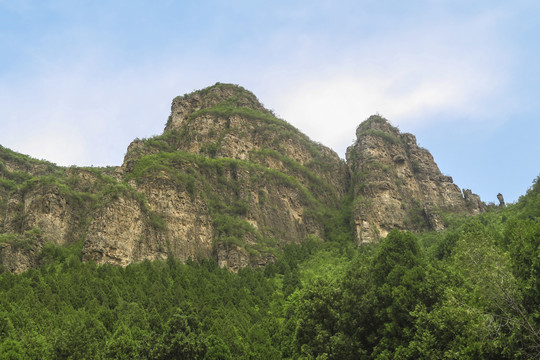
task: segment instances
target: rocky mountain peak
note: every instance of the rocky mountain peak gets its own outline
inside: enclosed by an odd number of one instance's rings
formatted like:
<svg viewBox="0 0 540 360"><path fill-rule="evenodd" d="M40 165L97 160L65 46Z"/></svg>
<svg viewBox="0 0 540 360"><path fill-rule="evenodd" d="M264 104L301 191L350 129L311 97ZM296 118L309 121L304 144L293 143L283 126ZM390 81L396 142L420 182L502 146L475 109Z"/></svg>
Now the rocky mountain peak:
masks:
<svg viewBox="0 0 540 360"><path fill-rule="evenodd" d="M181 128L188 117L198 111L219 106L223 108L248 108L265 113L272 113L264 107L253 93L238 85L230 84L224 84L219 82L214 85L185 95L174 98L171 107L171 114L166 126L165 131Z"/></svg>
<svg viewBox="0 0 540 360"><path fill-rule="evenodd" d="M373 115L358 126L356 143L347 149L347 161L351 174L355 199L354 210L357 243L370 242L386 234L392 229L415 230L425 229L442 230L444 226L442 219L443 212L468 212L474 215L484 210L485 206L478 197L469 190L463 192L453 182L451 177L442 174L429 151L418 146L414 134L402 133L385 119L378 115Z"/></svg>
<svg viewBox="0 0 540 360"><path fill-rule="evenodd" d="M357 137L368 134L373 131L377 131L395 135L399 134L398 128L391 125L389 121L383 117L377 114L378 115L372 115L364 121L357 127L356 132Z"/></svg>

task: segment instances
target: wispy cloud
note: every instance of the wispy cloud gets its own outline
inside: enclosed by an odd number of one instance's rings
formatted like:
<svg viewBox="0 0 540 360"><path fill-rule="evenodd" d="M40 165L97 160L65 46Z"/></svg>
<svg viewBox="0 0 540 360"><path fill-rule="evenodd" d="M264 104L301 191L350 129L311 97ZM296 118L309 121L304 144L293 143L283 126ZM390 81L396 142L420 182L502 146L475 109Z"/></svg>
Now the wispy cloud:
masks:
<svg viewBox="0 0 540 360"><path fill-rule="evenodd" d="M129 49L115 46L121 43L104 38L105 30L95 32L75 24L68 25L77 31L70 35L50 35L34 44L35 55L32 66L28 65L15 75L3 74L11 79L0 85L0 121L3 129L0 140L3 145L66 165L96 165L119 164L127 146L133 138L150 136L161 132L169 112L170 100L175 96L220 81L238 83L251 90L280 115L316 140L335 149L342 155L354 136L355 127L372 113L379 112L407 130L422 126L431 126L452 117L486 119L498 110L491 104L505 80L506 58L498 43L496 29L502 20L500 12L489 10L473 16L453 16L442 11L420 12L404 20L381 9L371 15L366 6L344 1L352 9L350 14L325 2L315 4L307 3L266 16L251 8L259 24L249 23L246 28L223 15L209 14L207 22L214 17L221 19L220 26L207 29L202 39L197 33L172 32L169 45L162 51L142 42L136 51L146 54L143 58L129 58ZM221 28L234 24L236 28L230 35ZM105 21L110 31L115 31L114 24ZM219 34L219 44L209 40ZM233 35L241 37L242 41L234 42ZM236 11L241 12L245 8L237 4ZM251 17L246 13L242 17L249 22ZM65 151L75 144L77 150ZM439 113L446 113L445 117L435 117ZM268 16L274 16L274 22L268 21Z"/></svg>
<svg viewBox="0 0 540 360"><path fill-rule="evenodd" d="M169 91L165 78L152 78L150 73L143 71L139 74L131 70L115 72L102 71L93 64L79 64L66 65L61 69L49 69L8 88L0 86L0 121L2 125L1 143L18 151L56 162L61 165L111 165L121 163L125 148L133 138L160 133L167 118Z"/></svg>
<svg viewBox="0 0 540 360"><path fill-rule="evenodd" d="M330 146L343 155L353 136L355 127L371 114L379 113L388 118L395 124L410 130L425 126L434 126L439 122L451 119L483 122L487 119L493 123L504 104L493 100L499 98L507 76L507 58L497 42L493 28L500 19L498 13L489 13L463 22L433 23L407 29L400 33L384 34L348 50L350 54L342 54L339 60L324 67L317 63L317 59L304 67L302 78L293 80L284 87L289 91L277 91L271 98L280 115L293 123L313 138ZM436 117L440 113L444 113L445 117ZM492 106L495 101L500 106Z"/></svg>

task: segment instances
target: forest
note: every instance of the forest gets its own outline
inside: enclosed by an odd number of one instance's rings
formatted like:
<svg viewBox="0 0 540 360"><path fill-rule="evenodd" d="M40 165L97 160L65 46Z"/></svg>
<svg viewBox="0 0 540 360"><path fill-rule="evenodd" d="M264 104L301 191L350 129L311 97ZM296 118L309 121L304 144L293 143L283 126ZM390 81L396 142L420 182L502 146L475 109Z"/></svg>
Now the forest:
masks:
<svg viewBox="0 0 540 360"><path fill-rule="evenodd" d="M190 260L184 263L171 256L165 261L145 261L122 267L81 261L81 243L65 247L46 244L39 255L41 266L17 275L4 271L0 276L0 358L5 359L538 359L540 355L540 177L517 202L504 207L490 206L487 212L476 216L445 215L446 230L439 232L392 232L378 243L357 246L353 240L346 201L342 207L342 214L327 242L311 236L300 243L286 245L274 263L263 268L244 268L235 273L220 267L212 260Z"/></svg>

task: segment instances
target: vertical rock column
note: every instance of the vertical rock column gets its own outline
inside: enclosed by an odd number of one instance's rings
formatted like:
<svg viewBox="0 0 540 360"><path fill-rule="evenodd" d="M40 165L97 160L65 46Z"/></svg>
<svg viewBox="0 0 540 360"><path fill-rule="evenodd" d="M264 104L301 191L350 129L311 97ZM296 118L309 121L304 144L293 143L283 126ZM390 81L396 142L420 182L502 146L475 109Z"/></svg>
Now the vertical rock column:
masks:
<svg viewBox="0 0 540 360"><path fill-rule="evenodd" d="M357 127L357 141L347 149L347 160L350 170L355 199L353 208L357 243L373 242L380 237L384 237L393 229L409 230L414 231L425 229L440 231L444 229L441 212L446 211L472 213L481 213L485 208L479 197L468 190L463 193L453 182L452 178L442 174L429 151L418 146L414 135L400 132L385 119L376 115L369 118Z"/></svg>

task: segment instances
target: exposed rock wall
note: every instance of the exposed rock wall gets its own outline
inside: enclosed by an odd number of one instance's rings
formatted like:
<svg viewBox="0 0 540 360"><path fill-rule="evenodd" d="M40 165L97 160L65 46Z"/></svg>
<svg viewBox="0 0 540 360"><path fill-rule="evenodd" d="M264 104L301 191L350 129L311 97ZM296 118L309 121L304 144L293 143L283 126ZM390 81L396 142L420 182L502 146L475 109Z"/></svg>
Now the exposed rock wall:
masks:
<svg viewBox="0 0 540 360"><path fill-rule="evenodd" d="M57 173L54 178L50 175L31 177L19 184L14 181L4 184L2 191L0 223L0 235L7 239L5 244L0 247L0 257L5 267L15 272L22 271L37 264L37 257L45 243L51 243L63 246L69 245L80 241L84 238L92 214L98 204L97 193L104 188L104 183L98 175L84 169L76 168L69 168ZM9 258L17 258L18 266L7 260ZM12 173L8 171L4 176L9 178Z"/></svg>
<svg viewBox="0 0 540 360"><path fill-rule="evenodd" d="M2 265L3 269L12 273L20 273L25 271L38 265L38 255L42 245L42 243L34 243L30 249L25 248L21 248L15 245L7 243L0 243L0 264Z"/></svg>
<svg viewBox="0 0 540 360"><path fill-rule="evenodd" d="M500 193L497 194L497 198L499 201L499 205L500 207L504 207L506 206L503 195Z"/></svg>
<svg viewBox="0 0 540 360"><path fill-rule="evenodd" d="M83 260L87 261L92 260L99 264L108 263L116 265L127 265L136 259L135 255L142 242L145 241L145 233L142 219L143 215L139 205L136 200L120 197L112 201L96 213L93 220L90 225L83 247Z"/></svg>
<svg viewBox="0 0 540 360"><path fill-rule="evenodd" d="M76 224L77 220L76 217L79 212L78 205L69 202L68 196L60 191L57 186L45 186L39 185L21 194L19 193L12 194L7 202L7 206L3 218L2 228L4 233L16 233L21 234L34 228L39 228L43 233L43 237L48 241L59 245L63 245L73 242L73 236L77 233Z"/></svg>
<svg viewBox="0 0 540 360"><path fill-rule="evenodd" d="M163 259L170 255L182 260L214 257L221 264L235 271L247 265L260 266L274 259L271 248L265 248L265 241L270 241L274 246L300 240L309 235L323 236L322 226L313 218L303 214L313 205L300 186L272 181L263 168L250 168L234 162L226 163L215 161L210 165L197 164L196 160L188 161L184 158L179 158L169 164L170 168L166 170L144 170L146 176L130 182L136 194L143 195L145 202L124 195L113 199L96 213L89 227L83 249L83 259L104 263L123 265L146 259ZM186 186L186 178L179 175L191 172L193 186Z"/></svg>
<svg viewBox="0 0 540 360"><path fill-rule="evenodd" d="M165 145L170 152L178 150L194 154L200 154L213 158L230 158L256 162L269 167L279 164L277 170L296 177L306 185L313 181L305 177L312 174L320 178L335 193L330 196L341 198L349 189L347 164L332 150L320 144L313 142L291 125L280 119L264 108L253 94L240 87L222 84L218 84L209 88L177 98L173 101L170 119L161 138L147 141L135 140L129 147L125 157L123 168L129 172L135 162L142 156L162 151Z"/></svg>
<svg viewBox="0 0 540 360"><path fill-rule="evenodd" d="M427 227L440 232L444 227L440 212L468 212L474 214L483 211L485 206L476 195L466 192L464 196L460 189L453 182L452 178L441 173L431 154L425 149L418 147L414 135L406 133L401 133L386 120L379 116L372 116L357 128L357 140L347 151L347 160L351 171L355 200L353 213L355 225L356 239L358 243L371 242L386 235L391 229L417 230Z"/></svg>

